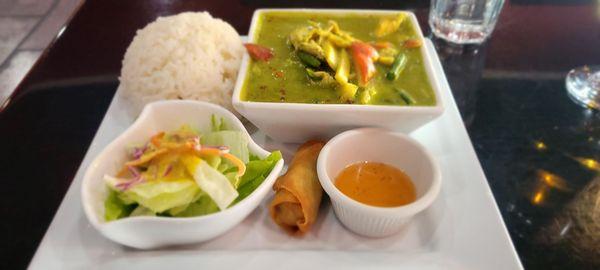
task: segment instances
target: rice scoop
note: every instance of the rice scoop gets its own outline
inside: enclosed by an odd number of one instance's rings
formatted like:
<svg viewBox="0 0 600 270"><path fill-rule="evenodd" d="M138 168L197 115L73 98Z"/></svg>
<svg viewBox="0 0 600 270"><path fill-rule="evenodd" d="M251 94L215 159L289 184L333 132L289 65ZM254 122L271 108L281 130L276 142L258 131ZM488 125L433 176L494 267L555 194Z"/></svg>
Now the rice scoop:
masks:
<svg viewBox="0 0 600 270"><path fill-rule="evenodd" d="M126 51L122 64L120 80L124 97L132 104L132 109L138 114L146 103L168 99L185 99L211 102L222 106L232 111L231 97L244 50L240 36L232 26L222 20L214 18L207 12L187 12L172 16L161 17L137 31L136 35Z"/></svg>

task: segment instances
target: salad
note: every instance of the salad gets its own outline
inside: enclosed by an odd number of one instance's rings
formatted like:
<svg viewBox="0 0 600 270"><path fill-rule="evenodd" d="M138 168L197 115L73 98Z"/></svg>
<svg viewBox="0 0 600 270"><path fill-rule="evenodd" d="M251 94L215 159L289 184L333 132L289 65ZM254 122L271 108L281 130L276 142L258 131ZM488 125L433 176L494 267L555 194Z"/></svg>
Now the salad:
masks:
<svg viewBox="0 0 600 270"><path fill-rule="evenodd" d="M160 132L151 137L150 141L140 146L132 147L129 152L130 158L115 176L105 175L104 179L109 189L109 193L105 201L105 220L110 221L133 216L190 217L211 214L228 208L247 197L263 182L275 165L281 158L281 152L275 151L263 159L249 153L247 136L241 131L229 130L223 120L218 120L213 114L211 132L203 134L186 124L173 132Z"/></svg>

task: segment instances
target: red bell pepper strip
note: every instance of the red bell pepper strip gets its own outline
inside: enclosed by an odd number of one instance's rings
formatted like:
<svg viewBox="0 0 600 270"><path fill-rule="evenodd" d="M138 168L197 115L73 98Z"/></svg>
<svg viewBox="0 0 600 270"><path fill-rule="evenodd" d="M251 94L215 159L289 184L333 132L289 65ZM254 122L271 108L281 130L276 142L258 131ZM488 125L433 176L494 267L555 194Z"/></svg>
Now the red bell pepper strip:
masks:
<svg viewBox="0 0 600 270"><path fill-rule="evenodd" d="M409 39L404 42L404 47L407 48L411 49L414 48L418 48L422 46L422 40L418 39Z"/></svg>
<svg viewBox="0 0 600 270"><path fill-rule="evenodd" d="M366 85L369 81L374 75L376 70L375 67L374 62L379 56L375 48L368 44L363 42L353 42L350 48L355 68L360 78L359 82L362 86Z"/></svg>
<svg viewBox="0 0 600 270"><path fill-rule="evenodd" d="M386 42L371 42L370 44L377 49L384 49L393 47L393 44L390 42L384 41Z"/></svg>
<svg viewBox="0 0 600 270"><path fill-rule="evenodd" d="M249 43L245 43L244 45L252 59L262 61L268 61L273 57L273 53L271 49L260 45Z"/></svg>

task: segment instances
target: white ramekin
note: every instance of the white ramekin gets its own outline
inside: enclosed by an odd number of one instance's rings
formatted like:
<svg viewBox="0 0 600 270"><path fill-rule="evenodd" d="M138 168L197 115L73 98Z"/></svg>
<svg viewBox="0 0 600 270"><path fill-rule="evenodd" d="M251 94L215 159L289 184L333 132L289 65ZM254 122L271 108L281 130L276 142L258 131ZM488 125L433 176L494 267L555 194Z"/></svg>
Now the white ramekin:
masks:
<svg viewBox="0 0 600 270"><path fill-rule="evenodd" d="M363 128L344 132L336 136L325 145L318 158L317 167L318 174L321 185L330 198L335 213L339 220L349 229L358 234L371 237L381 237L390 235L399 231L412 217L430 206L438 195L441 187L441 174L439 168L432 155L420 144L408 136L383 129L375 128ZM350 198L337 189L334 184L335 179L340 172L349 165L363 161L380 162L395 166L409 175L415 186L418 200L410 204L398 207L377 207L364 204Z"/></svg>

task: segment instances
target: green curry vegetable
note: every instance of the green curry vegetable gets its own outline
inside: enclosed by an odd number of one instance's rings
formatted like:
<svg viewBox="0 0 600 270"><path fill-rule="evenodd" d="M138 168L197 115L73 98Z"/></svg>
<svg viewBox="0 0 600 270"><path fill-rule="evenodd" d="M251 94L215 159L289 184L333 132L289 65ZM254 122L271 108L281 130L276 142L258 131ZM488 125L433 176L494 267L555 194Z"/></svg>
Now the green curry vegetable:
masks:
<svg viewBox="0 0 600 270"><path fill-rule="evenodd" d="M256 44L272 49L274 56L267 61L251 61L241 94L242 100L264 102L308 103L328 104L352 103L377 105L430 106L435 105L435 97L428 79L420 50L421 42L411 21L403 13L393 14L367 14L348 13L344 14L271 11L260 14L258 25L254 38Z"/></svg>

